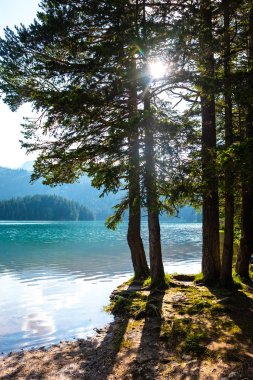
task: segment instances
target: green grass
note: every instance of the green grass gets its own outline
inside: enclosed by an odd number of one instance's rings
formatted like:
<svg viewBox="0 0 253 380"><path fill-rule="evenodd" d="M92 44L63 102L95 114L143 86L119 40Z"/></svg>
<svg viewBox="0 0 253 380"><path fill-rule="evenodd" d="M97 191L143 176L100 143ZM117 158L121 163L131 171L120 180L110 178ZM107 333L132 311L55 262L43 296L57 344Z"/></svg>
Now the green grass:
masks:
<svg viewBox="0 0 253 380"><path fill-rule="evenodd" d="M213 302L207 299L206 299L201 298L194 301L195 300L192 300L191 305L187 308L186 312L190 315L193 315L201 313L208 309L209 309L213 306Z"/></svg>
<svg viewBox="0 0 253 380"><path fill-rule="evenodd" d="M161 339L167 341L171 345L177 343L180 339L184 339L185 338L187 334L187 330L188 330L190 326L189 325L188 320L181 318L175 318L172 320L168 321L164 321L164 322L161 327Z"/></svg>
<svg viewBox="0 0 253 380"><path fill-rule="evenodd" d="M205 331L193 331L188 334L183 342L181 346L183 352L187 354L191 354L193 356L198 357L202 356L206 354L207 349L204 344L205 344L208 337L207 332Z"/></svg>
<svg viewBox="0 0 253 380"><path fill-rule="evenodd" d="M197 274L196 274L194 279L194 283L198 284L199 283L203 282L204 277L203 279L203 273L201 272Z"/></svg>
<svg viewBox="0 0 253 380"><path fill-rule="evenodd" d="M249 275L251 280L253 281L253 265L250 265L249 270Z"/></svg>
<svg viewBox="0 0 253 380"><path fill-rule="evenodd" d="M210 337L210 332L204 327L198 324L195 324L194 321L188 318L175 318L169 321L165 321L162 325L161 330L161 338L166 344L168 346L182 353L190 354L196 357L203 356L207 351L205 344L209 341Z"/></svg>
<svg viewBox="0 0 253 380"><path fill-rule="evenodd" d="M123 296L119 294L115 296L111 300L109 305L104 308L105 311L114 315L126 315L131 318L138 320L139 319L147 317L145 316L161 317L161 311L157 305L157 299L147 294L143 294L141 291L127 294Z"/></svg>
<svg viewBox="0 0 253 380"><path fill-rule="evenodd" d="M240 277L236 272L234 268L233 269L232 274L234 283L235 285L238 289L242 289L245 288L245 285Z"/></svg>
<svg viewBox="0 0 253 380"><path fill-rule="evenodd" d="M171 276L169 274L165 274L165 283L166 287L170 287L169 286L171 282ZM144 281L143 286L146 287L151 287L151 278L150 276Z"/></svg>
<svg viewBox="0 0 253 380"><path fill-rule="evenodd" d="M237 314L238 310L248 310L251 304L243 296L248 288L244 285L241 291L232 292L219 287L212 288L193 286L183 286L176 284L163 292L150 290L146 288L135 288L126 289L126 286L118 289L114 294L110 304L105 310L125 316L129 327L129 323L137 328L143 325L145 318L159 328L161 343L169 352L173 352L176 356L180 357L185 354L198 358L198 357L210 359L215 358L227 358L229 354L235 359L242 348L241 344L245 344L245 332L247 327L233 319L233 313ZM119 349L132 349L133 345L130 338L125 339L116 337L115 342ZM235 281L241 281L234 272ZM149 286L151 279L143 285ZM217 341L217 348L211 343ZM248 297L252 299L252 292ZM152 335L148 330L147 335ZM250 331L247 335L251 338Z"/></svg>
<svg viewBox="0 0 253 380"><path fill-rule="evenodd" d="M114 314L125 314L125 313L131 302L132 301L128 298L124 297L120 295L116 295L113 299L112 298L109 305L104 307L104 310L109 313Z"/></svg>

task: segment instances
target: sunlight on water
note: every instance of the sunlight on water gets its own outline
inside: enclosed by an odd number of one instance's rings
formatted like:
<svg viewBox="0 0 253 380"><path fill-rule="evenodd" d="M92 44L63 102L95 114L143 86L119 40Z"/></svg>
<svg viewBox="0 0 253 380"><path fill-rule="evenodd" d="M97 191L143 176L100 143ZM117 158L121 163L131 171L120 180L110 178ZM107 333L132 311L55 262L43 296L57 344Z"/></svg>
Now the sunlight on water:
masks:
<svg viewBox="0 0 253 380"><path fill-rule="evenodd" d="M111 321L111 317L103 311L103 306L108 303L110 293L120 284L132 276L132 269L129 251L126 242L127 223L123 223L115 232L110 231L105 228L103 222L0 222L0 305L1 309L0 324L0 353L35 346L52 344L61 340L90 335L95 327L99 328ZM201 224L175 224L161 223L161 230L165 268L168 273L195 273L200 271L201 247ZM148 239L147 224L143 223L143 236L146 247Z"/></svg>

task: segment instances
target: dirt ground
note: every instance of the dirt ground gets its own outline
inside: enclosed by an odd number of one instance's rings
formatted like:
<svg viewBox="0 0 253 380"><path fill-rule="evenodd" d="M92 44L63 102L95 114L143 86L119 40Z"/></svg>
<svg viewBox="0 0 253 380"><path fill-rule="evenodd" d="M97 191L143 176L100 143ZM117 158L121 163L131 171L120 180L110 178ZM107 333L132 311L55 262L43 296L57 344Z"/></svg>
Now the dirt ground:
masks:
<svg viewBox="0 0 253 380"><path fill-rule="evenodd" d="M169 289L162 291L150 291L139 284L126 285L113 292L110 309L115 313L115 322L98 331L94 338L61 343L50 347L10 354L0 359L0 379L76 379L99 380L140 380L151 379L192 380L197 379L202 380L253 379L253 290L249 287L232 291L224 291L194 284L191 278L181 278L172 279Z"/></svg>

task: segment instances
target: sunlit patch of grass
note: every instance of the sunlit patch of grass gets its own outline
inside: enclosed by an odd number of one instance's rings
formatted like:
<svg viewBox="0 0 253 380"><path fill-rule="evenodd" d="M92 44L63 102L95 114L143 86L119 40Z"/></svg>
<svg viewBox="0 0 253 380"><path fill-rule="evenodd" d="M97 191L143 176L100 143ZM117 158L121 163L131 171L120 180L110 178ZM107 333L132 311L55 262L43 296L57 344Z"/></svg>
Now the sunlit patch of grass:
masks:
<svg viewBox="0 0 253 380"><path fill-rule="evenodd" d="M251 263L249 266L249 275L251 280L253 281L253 266Z"/></svg>
<svg viewBox="0 0 253 380"><path fill-rule="evenodd" d="M234 283L236 287L236 288L241 289L245 288L245 285L240 277L236 272L235 269L233 269L232 274Z"/></svg>
<svg viewBox="0 0 253 380"><path fill-rule="evenodd" d="M151 277L150 276L144 281L143 286L146 287L150 287L151 283Z"/></svg>
<svg viewBox="0 0 253 380"><path fill-rule="evenodd" d="M183 315L186 314L191 315L195 315L203 313L217 313L223 309L223 307L215 302L214 296L210 292L207 288L199 291L197 287L188 287L183 290L185 298L181 301L173 304L173 308L177 309L179 315Z"/></svg>
<svg viewBox="0 0 253 380"><path fill-rule="evenodd" d="M145 316L161 317L161 311L157 304L157 298L153 297L146 293L136 291L131 293L125 293L125 296L120 295L116 294L111 300L109 305L104 308L105 311L111 313L115 315L126 315L131 318L138 320L147 317Z"/></svg>
<svg viewBox="0 0 253 380"><path fill-rule="evenodd" d="M223 314L225 311L225 307L223 305L216 303L209 309L209 310L211 314L215 315L219 314Z"/></svg>
<svg viewBox="0 0 253 380"><path fill-rule="evenodd" d="M203 283L204 279L203 274L201 271L200 273L196 274L194 279L194 283L198 284L199 283Z"/></svg>
<svg viewBox="0 0 253 380"><path fill-rule="evenodd" d="M134 345L133 342L127 339L123 339L120 344L119 347L120 349L127 348L125 349L129 349L133 348Z"/></svg>
<svg viewBox="0 0 253 380"><path fill-rule="evenodd" d="M210 309L213 305L213 304L210 300L201 298L191 302L191 304L187 309L187 313L190 315L198 314L201 312L205 311L206 309Z"/></svg>
<svg viewBox="0 0 253 380"><path fill-rule="evenodd" d="M171 282L171 276L169 274L165 274L165 286L168 287L169 287L169 286ZM145 287L149 287L150 289L151 285L151 278L150 276L144 281L143 286Z"/></svg>
<svg viewBox="0 0 253 380"><path fill-rule="evenodd" d="M171 276L169 274L165 274L165 281L167 286L169 286L171 281Z"/></svg>
<svg viewBox="0 0 253 380"><path fill-rule="evenodd" d="M136 294L134 298L132 300L131 305L129 305L128 312L129 315L135 319L137 319L144 318L147 312L147 304L148 296L146 295Z"/></svg>
<svg viewBox="0 0 253 380"><path fill-rule="evenodd" d="M117 295L110 300L110 304L109 305L104 307L104 310L109 313L114 314L125 314L125 313L131 302L129 298L124 297L120 295Z"/></svg>
<svg viewBox="0 0 253 380"><path fill-rule="evenodd" d="M139 319L138 320L134 319L130 319L128 323L128 328L129 330L137 328L139 328L143 325L143 321Z"/></svg>

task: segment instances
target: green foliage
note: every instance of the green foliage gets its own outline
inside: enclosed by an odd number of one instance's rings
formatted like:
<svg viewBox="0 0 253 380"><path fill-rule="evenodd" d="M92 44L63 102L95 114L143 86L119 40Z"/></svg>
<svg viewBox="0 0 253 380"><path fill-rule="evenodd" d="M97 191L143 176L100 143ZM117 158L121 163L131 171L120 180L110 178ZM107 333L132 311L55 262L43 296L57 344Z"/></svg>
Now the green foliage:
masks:
<svg viewBox="0 0 253 380"><path fill-rule="evenodd" d="M203 198L211 200L219 188L221 226L225 223L225 198L228 199L228 177L232 178L231 193L235 198L235 228L236 242L240 240L241 212L241 190L246 194L253 193L253 139L252 135L253 97L252 4L248 1L214 1L208 0L177 2L171 7L170 2L151 4L134 1L60 1L43 0L36 20L28 27L20 26L13 31L7 28L4 38L0 39L0 91L4 101L13 111L24 103L31 103L39 115L37 120L25 120L23 146L29 152L38 152L38 157L34 166L33 181L43 177L43 183L53 186L64 183L72 184L86 173L91 176L93 185L104 194L125 189L127 198L115 207L115 214L107 219L107 226L114 229L121 220L131 198L130 187L137 181L138 205L158 213L176 214L182 205L190 204L200 208ZM148 69L149 60L161 60L170 67L164 78L152 78ZM183 101L185 110L179 113L167 99L168 95L177 104ZM249 220L253 226L251 205ZM231 111L229 121L227 110Z"/></svg>
<svg viewBox="0 0 253 380"><path fill-rule="evenodd" d="M107 227L113 230L115 230L117 227L118 223L122 221L124 213L127 210L128 206L128 199L124 199L126 200L122 200L121 203L113 207L115 211L113 215L107 218L107 219L105 223Z"/></svg>
<svg viewBox="0 0 253 380"><path fill-rule="evenodd" d="M72 220L93 220L94 216L90 210L74 201L70 201L61 197L41 195L36 195L31 197L29 196L22 198L17 198L4 201L0 201L0 220L47 220L51 221Z"/></svg>
<svg viewBox="0 0 253 380"><path fill-rule="evenodd" d="M171 276L169 274L165 274L165 284L168 288L169 287L171 280ZM150 276L144 281L143 286L146 287L151 287L151 278Z"/></svg>
<svg viewBox="0 0 253 380"><path fill-rule="evenodd" d="M164 29L159 19L163 13L146 12L148 28L144 31L140 26L143 19L142 10L134 3L130 6L128 2L110 1L97 2L91 1L69 3L67 7L64 0L55 2L44 0L36 21L27 28L21 26L14 31L6 30L5 39L0 40L0 87L3 92L5 102L14 110L23 103L30 102L43 117L25 121L23 145L29 152L37 151L39 155L34 166L33 181L43 177L43 183L53 186L64 183L74 183L85 171L93 178L91 183L105 194L128 188L131 165L131 152L129 144L135 132L140 146L140 174L142 178L142 205L146 204L146 195L144 179L145 174L143 137L145 133L144 121L147 115L142 108L143 98L140 90L149 82L152 106L150 112L155 128L153 132L155 136L154 157L157 172L155 176L158 195L161 195L160 209L172 214L184 202L185 194L191 187L192 176L183 169L182 156L187 151L195 148L197 120L190 117L189 113L180 114L173 110L168 101L160 100L158 96L162 88L167 86L166 77L158 83L151 81L146 67L147 61L144 50L149 51L150 57L156 54L168 61L167 52L163 47ZM106 223L113 230L121 219L122 207L116 207L116 212ZM134 102L130 94L134 85L139 106L131 113L128 106ZM40 138L41 129L45 138ZM185 166L188 161L186 156L184 160ZM132 67L136 65L136 75Z"/></svg>
<svg viewBox="0 0 253 380"><path fill-rule="evenodd" d="M195 276L194 281L196 284L201 283L202 283L204 279L203 274L201 271L200 273Z"/></svg>

